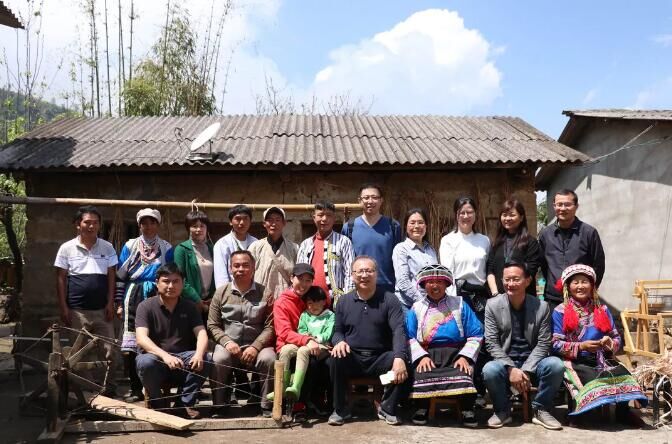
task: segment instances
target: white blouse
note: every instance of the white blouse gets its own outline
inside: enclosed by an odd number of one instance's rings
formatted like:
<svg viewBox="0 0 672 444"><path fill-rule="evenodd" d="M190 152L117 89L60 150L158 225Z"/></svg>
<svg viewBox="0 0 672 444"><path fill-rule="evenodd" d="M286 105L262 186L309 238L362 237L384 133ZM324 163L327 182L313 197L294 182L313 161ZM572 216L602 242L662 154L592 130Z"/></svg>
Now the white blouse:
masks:
<svg viewBox="0 0 672 444"><path fill-rule="evenodd" d="M441 239L439 252L441 264L450 269L453 275L454 280L460 279L465 280L472 284L479 285L484 285L486 281L486 270L487 258L490 248L490 242L487 236L477 233L472 232L466 235L462 233L458 230L458 232L450 232ZM449 289L452 295L455 291L455 286L451 286Z"/></svg>

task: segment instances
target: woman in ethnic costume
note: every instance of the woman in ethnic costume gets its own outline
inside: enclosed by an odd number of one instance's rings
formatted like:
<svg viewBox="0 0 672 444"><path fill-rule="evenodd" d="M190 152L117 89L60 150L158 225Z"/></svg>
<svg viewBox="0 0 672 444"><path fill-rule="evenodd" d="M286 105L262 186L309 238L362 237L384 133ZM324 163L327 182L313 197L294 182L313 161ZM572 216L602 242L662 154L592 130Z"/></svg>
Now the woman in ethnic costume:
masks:
<svg viewBox="0 0 672 444"><path fill-rule="evenodd" d="M142 389L142 384L136 372L135 359L137 352L137 347L135 333L135 315L137 307L141 302L154 294L156 287L156 271L160 266L173 261L173 252L171 244L159 237L158 232L161 221L161 213L155 209L146 208L139 211L136 216L141 235L137 238L128 240L120 252L117 274L117 294L122 316L122 344L121 349L124 356L124 363L129 374L131 389L130 395L126 398L127 402L134 402L143 398Z"/></svg>
<svg viewBox="0 0 672 444"><path fill-rule="evenodd" d="M615 326L610 312L605 306L601 305L595 288L596 274L592 267L580 264L568 266L563 272L560 281L564 298L564 303L556 307L553 313L553 352L563 359L565 364L565 383L575 404L575 408L569 415L576 416L606 404L617 403L617 415L622 419L627 418L629 401L636 400L645 406L647 398L636 380L614 357L621 344L621 338Z"/></svg>
<svg viewBox="0 0 672 444"><path fill-rule="evenodd" d="M451 271L439 264L424 267L418 272L417 279L418 285L425 290L426 296L413 304L406 317L406 324L412 361L415 369L413 387L410 398L415 399L417 409L412 421L416 424L425 424L427 420L427 409L429 398L459 396L462 408L463 424L469 427L477 427L477 423L473 409L476 396L476 389L473 382L473 370L483 339L483 326L471 308L461 297L448 295L445 290L453 283Z"/></svg>

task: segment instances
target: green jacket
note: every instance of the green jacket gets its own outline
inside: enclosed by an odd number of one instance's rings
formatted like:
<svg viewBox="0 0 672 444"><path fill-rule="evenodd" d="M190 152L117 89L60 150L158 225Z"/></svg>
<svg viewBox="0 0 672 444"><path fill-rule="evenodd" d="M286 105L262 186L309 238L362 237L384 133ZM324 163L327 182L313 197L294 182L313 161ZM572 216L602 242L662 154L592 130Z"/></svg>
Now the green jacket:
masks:
<svg viewBox="0 0 672 444"><path fill-rule="evenodd" d="M335 322L335 313L328 309L325 309L320 315L315 316L306 311L301 314L297 330L298 333L311 336L316 339L319 344L328 345L333 333Z"/></svg>
<svg viewBox="0 0 672 444"><path fill-rule="evenodd" d="M189 239L176 246L174 250L174 262L185 276L184 281L184 287L182 292L182 296L196 303L201 301L202 288L201 277L195 253L193 249L191 240ZM211 298L215 291L215 283L213 276L207 298ZM208 239L207 245L212 258L213 256L213 244Z"/></svg>

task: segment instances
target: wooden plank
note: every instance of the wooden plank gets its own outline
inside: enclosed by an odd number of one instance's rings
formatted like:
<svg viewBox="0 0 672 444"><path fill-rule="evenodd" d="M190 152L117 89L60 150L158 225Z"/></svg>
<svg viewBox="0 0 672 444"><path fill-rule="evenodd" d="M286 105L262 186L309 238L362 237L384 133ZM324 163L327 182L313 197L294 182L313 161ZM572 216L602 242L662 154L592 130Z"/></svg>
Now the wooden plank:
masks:
<svg viewBox="0 0 672 444"><path fill-rule="evenodd" d="M122 421L82 421L70 423L65 430L66 433L115 433L134 432L157 431L168 431L165 427L147 422L130 420ZM189 427L188 431L203 430L229 430L252 429L277 429L283 427L283 423L267 418L251 417L253 418L233 418L203 419L194 421L193 425Z"/></svg>
<svg viewBox="0 0 672 444"><path fill-rule="evenodd" d="M91 340L84 346L76 352L71 354L68 359L68 363L70 367L74 366L77 363L83 359L86 354L93 348L97 346L99 340L97 338Z"/></svg>
<svg viewBox="0 0 672 444"><path fill-rule="evenodd" d="M70 414L64 419L59 419L55 425L55 430L50 431L45 428L38 437L37 440L38 443L55 443L59 442L66 430L70 418Z"/></svg>
<svg viewBox="0 0 672 444"><path fill-rule="evenodd" d="M180 430L184 430L193 426L194 422L172 415L121 401L99 395L92 399L91 403L91 407L97 410L117 416L129 419L137 419L155 424L172 429Z"/></svg>

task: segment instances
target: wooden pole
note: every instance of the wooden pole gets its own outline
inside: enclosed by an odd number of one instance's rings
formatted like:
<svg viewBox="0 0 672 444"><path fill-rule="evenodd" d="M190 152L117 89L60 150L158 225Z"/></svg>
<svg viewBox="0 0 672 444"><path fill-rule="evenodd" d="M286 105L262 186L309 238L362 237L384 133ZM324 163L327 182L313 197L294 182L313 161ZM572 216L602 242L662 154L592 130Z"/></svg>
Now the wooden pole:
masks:
<svg viewBox="0 0 672 444"><path fill-rule="evenodd" d="M13 196L0 196L0 203L32 205L36 204L57 205L55 204L74 205L122 206L133 207L187 208L191 208L195 205L202 209L229 209L242 203L216 203L204 202L156 201L132 200L76 198L23 197ZM286 211L312 211L314 208L314 204L294 204L272 203L245 203L253 210L263 210L274 206L279 207ZM359 203L343 203L334 205L339 210L358 208Z"/></svg>
<svg viewBox="0 0 672 444"><path fill-rule="evenodd" d="M283 392L284 366L284 362L276 359L274 366L274 396L272 414L272 419L278 422L282 420L282 414Z"/></svg>

